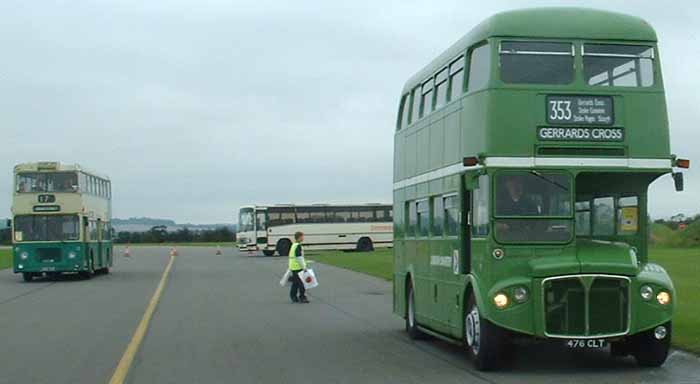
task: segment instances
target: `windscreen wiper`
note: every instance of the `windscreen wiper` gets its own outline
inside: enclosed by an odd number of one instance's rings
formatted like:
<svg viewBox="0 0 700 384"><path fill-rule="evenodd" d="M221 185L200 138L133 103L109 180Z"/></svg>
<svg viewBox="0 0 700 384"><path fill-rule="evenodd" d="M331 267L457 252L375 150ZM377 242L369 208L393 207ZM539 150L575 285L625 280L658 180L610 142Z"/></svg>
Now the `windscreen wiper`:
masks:
<svg viewBox="0 0 700 384"><path fill-rule="evenodd" d="M530 173L535 176L552 184L568 192L569 188L568 187L548 178L544 176L540 173L538 171L532 170L531 169Z"/></svg>

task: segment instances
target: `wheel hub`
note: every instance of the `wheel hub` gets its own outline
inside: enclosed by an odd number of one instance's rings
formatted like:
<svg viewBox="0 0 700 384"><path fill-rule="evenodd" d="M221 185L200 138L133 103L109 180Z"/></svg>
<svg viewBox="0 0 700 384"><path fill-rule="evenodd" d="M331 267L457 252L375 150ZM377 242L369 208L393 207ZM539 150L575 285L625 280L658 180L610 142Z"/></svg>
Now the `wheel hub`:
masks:
<svg viewBox="0 0 700 384"><path fill-rule="evenodd" d="M478 354L480 343L480 318L478 310L475 305L467 315L465 320L466 328L466 337L468 346L473 350L474 354Z"/></svg>

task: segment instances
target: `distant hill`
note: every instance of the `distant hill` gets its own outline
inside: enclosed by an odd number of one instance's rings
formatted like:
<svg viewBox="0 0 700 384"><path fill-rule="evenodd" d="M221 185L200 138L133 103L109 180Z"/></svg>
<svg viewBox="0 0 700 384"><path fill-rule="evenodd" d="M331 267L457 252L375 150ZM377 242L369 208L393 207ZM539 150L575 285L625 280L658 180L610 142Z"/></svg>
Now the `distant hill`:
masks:
<svg viewBox="0 0 700 384"><path fill-rule="evenodd" d="M173 232L185 228L192 230L211 230L223 227L226 227L235 232L236 230L236 225L228 223L202 224L192 224L188 223L182 224L178 224L174 221L169 219L165 219L142 217L125 219L113 218L112 220L112 224L116 232L126 231L127 232L144 232L148 231L155 226L165 226L168 232Z"/></svg>

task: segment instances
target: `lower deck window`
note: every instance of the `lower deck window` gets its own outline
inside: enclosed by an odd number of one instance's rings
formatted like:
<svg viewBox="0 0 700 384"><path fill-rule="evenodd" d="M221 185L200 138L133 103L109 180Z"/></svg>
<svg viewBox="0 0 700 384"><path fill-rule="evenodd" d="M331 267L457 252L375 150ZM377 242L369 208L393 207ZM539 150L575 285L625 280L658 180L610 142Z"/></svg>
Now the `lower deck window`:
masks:
<svg viewBox="0 0 700 384"><path fill-rule="evenodd" d="M15 217L15 241L21 242L24 241L54 241L79 240L80 234L79 217L76 215L26 215Z"/></svg>

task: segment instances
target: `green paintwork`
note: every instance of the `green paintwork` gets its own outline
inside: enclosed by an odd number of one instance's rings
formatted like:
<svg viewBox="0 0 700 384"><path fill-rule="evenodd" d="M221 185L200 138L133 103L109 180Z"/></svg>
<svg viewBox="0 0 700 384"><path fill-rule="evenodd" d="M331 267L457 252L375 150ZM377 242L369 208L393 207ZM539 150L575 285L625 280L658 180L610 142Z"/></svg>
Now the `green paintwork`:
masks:
<svg viewBox="0 0 700 384"><path fill-rule="evenodd" d="M72 242L34 242L16 243L13 247L13 270L15 273L32 272L36 273L47 272L82 272L89 271L91 266L93 270L113 267L113 246L112 241L90 242L84 242L74 241ZM60 249L60 260L41 260L38 255L38 249ZM21 259L21 253L27 252L27 259ZM69 252L74 252L76 256L72 259L69 258ZM18 265L22 265L21 270Z"/></svg>
<svg viewBox="0 0 700 384"><path fill-rule="evenodd" d="M416 318L419 324L443 335L462 340L466 300L473 293L483 317L502 327L526 334L545 338L543 280L550 277L584 274L614 275L630 279L630 335L646 330L671 319L675 300L673 284L665 270L648 261L647 222L639 219L637 234L589 237L579 236L563 244L500 244L494 239L493 204L489 205L490 229L487 236L473 237L467 225L470 196L479 186L477 180L482 174L492 177L506 166L489 166L488 158L559 158L539 155L538 148L615 148L623 150L624 156L614 155L610 159L662 160L662 165L643 168L611 165L599 166L592 162L563 166L539 166L571 174L576 201L588 201L597 196L638 196L638 218L647 217L647 187L658 177L672 170L666 104L655 32L647 23L638 18L615 13L575 8L544 8L501 13L483 22L409 80L400 97L411 97L410 91L462 54L467 57L465 68L468 74L470 49L485 42L490 44L490 76L485 88L463 94L430 114L406 126L400 126L400 111L395 135L394 180L394 312L403 317L406 313L406 286L413 283L416 296ZM612 96L615 116L614 126L626 129L623 142L540 142L536 135L537 127L546 126L546 95L567 95ZM544 85L504 84L500 79L498 46L501 41L515 38L574 43L576 69L574 81L567 85ZM581 46L585 42L602 42L650 45L654 50L654 86L639 88L586 86L582 72ZM461 229L459 236L407 236L407 203L452 193L459 194ZM645 283L670 292L673 299L670 305L662 306L653 299L647 303L639 295L640 287ZM435 177L435 171L458 167L464 157L479 156L482 166ZM460 270L456 275L450 267L431 265L431 256L451 257L455 249L459 251ZM523 304L512 301L513 289L519 286L527 287L530 297ZM496 309L492 297L499 292L508 294L512 302L504 309ZM600 318L608 308L591 308L590 315ZM492 255L493 249L502 249L506 256L498 261ZM590 158L599 156L569 154L560 157ZM491 184L492 203L496 195L495 186ZM468 78L462 87L467 90Z"/></svg>

